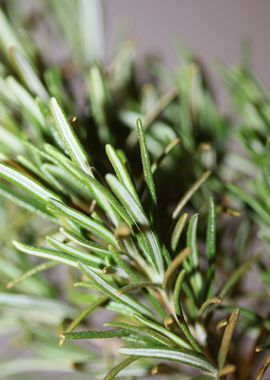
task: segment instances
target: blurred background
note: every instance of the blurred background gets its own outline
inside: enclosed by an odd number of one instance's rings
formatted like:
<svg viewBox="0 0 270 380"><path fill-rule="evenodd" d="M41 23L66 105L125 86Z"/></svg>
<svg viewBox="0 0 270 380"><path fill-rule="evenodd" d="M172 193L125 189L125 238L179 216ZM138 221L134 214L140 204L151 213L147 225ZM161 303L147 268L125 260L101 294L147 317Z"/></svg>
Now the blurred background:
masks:
<svg viewBox="0 0 270 380"><path fill-rule="evenodd" d="M269 22L270 8L270 2L266 0L255 1L251 0L230 0L226 1L206 0L202 1L192 0L141 0L137 1L127 0L103 0L105 16L105 34L106 58L111 57L113 49L124 37L129 36L137 40L139 59L150 53L158 55L165 63L173 67L178 60L173 47L176 41L180 40L193 51L206 66L218 60L230 65L239 63L240 59L241 43L245 40L251 44L252 56L252 62L258 75L269 90L270 84L270 65L269 44L270 26ZM218 88L217 98L221 105L227 107L227 97L219 84L218 75L211 69L211 78L216 89Z"/></svg>
<svg viewBox="0 0 270 380"><path fill-rule="evenodd" d="M270 89L270 58L268 46L270 5L270 0L229 0L225 1L209 0L200 1L190 0L81 0L80 18L87 15L88 23L83 23L85 44L92 47L92 51L85 51L85 57L76 56L77 35L72 30L73 21L79 15L73 14L75 1L65 0L0 0L0 5L8 6L8 14L15 25L26 25L32 32L31 36L40 54L42 65L70 63L67 57L71 56L83 66L96 59L100 59L110 65L116 51L122 43L130 39L136 44L135 57L137 73L142 83L147 80L145 70L147 60L157 59L164 66L177 69L179 62L179 45L183 44L191 50L202 64L214 90L214 94L221 109L229 113L229 97L217 68L219 60L229 66L241 62L241 45L249 46L253 68L267 89ZM6 208L0 209L0 242L3 256L7 259L2 268L7 268L6 273L1 273L3 286L10 280L19 275L25 268L24 258L19 258L10 242L14 239L14 232L6 220L14 221L14 229L18 230L17 241L27 238L30 242L37 240L48 227L43 225L24 212L18 217L17 207L4 204ZM37 282L29 283L22 287L22 292L39 293L54 298L57 291L62 294L62 288L56 290L55 274L47 277L50 287L45 283L44 288L37 289ZM15 373L12 379L44 379L45 375L27 375L23 377L14 370L14 362L7 363L2 359L7 373ZM40 331L27 330L24 325L31 320L26 311L23 319L23 312L19 310L18 316L24 335L37 336L40 340ZM42 335L44 346L34 339L33 352L39 355L44 354L44 347L48 347L48 331L52 331L51 325ZM21 353L20 344L23 339L12 326L11 331L14 336L12 351L17 359ZM46 14L47 7L55 15L63 35L70 44L61 39L49 12L45 23L40 15ZM9 357L7 346L10 339L0 338L0 358ZM46 353L50 360L59 354L53 339ZM64 306L60 301L58 308L53 304L48 305L58 314L59 323L63 320ZM64 352L63 369L74 353L70 348L70 352ZM88 358L88 351L79 352L76 345L75 350L80 360ZM37 365L37 361L28 363L21 362L22 372L28 364L31 368ZM130 104L123 105L125 111L135 103L131 96ZM79 90L80 84L76 83L74 93L80 97ZM17 33L24 39L24 33L19 26ZM76 69L75 74L69 82L78 81ZM4 334L9 330L1 321ZM93 13L83 12L83 9L93 9ZM7 327L10 320L10 314L6 315ZM90 378L81 374L79 379ZM14 341L18 347L18 351L14 350ZM11 254L15 265L11 266ZM73 295L72 302L77 297ZM67 80L71 79L67 73ZM225 120L221 124L226 126ZM42 361L40 365L46 367ZM59 367L58 362L54 367ZM26 227L26 217L28 222Z"/></svg>

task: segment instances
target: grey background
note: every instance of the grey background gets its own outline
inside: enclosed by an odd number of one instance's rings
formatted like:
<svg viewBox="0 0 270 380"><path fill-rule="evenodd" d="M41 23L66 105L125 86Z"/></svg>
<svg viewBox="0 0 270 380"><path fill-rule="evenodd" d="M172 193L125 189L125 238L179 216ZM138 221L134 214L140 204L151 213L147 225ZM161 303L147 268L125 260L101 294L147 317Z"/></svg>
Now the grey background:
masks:
<svg viewBox="0 0 270 380"><path fill-rule="evenodd" d="M106 52L107 57L111 57L112 49L119 41L128 36L135 38L138 44L138 58L150 52L157 53L164 62L173 68L178 60L172 48L172 41L177 36L201 58L203 62L207 64L208 71L218 90L218 99L224 106L224 91L219 83L218 75L210 66L217 59L229 64L234 64L240 62L240 51L241 41L247 37L252 43L252 54L254 66L259 76L267 88L270 89L270 56L269 52L270 34L270 0L264 0L136 0L103 0L105 15L105 30Z"/></svg>

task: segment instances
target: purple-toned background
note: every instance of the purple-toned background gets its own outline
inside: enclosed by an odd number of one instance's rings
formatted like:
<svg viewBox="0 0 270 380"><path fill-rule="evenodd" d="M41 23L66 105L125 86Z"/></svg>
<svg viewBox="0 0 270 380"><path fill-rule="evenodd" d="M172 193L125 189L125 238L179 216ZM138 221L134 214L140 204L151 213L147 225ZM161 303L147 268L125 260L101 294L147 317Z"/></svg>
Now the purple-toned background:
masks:
<svg viewBox="0 0 270 380"><path fill-rule="evenodd" d="M270 0L264 0L136 0L103 0L105 15L105 26L106 56L110 56L112 49L120 39L128 35L138 40L139 57L152 52L159 54L162 60L173 67L176 62L176 56L172 48L172 40L177 36L181 37L182 41L189 47L208 65L217 59L229 64L239 63L240 57L240 49L241 41L245 38L249 38L252 43L252 53L254 66L258 74L268 89L270 89L270 56L269 52L270 38ZM218 84L217 75L211 69L211 76L219 90L218 95L219 99L224 104L224 92Z"/></svg>

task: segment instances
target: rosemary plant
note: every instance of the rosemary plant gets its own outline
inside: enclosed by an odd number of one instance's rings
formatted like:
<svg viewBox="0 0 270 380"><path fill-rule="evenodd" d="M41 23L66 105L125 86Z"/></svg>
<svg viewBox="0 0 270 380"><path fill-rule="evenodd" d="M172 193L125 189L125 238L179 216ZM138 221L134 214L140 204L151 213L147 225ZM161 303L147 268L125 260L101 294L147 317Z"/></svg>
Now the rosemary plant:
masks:
<svg viewBox="0 0 270 380"><path fill-rule="evenodd" d="M109 65L101 64L102 29L95 23L97 39L89 40L89 25L95 10L96 20L100 15L99 1L61 1L40 2L31 15L31 23L26 23L11 1L0 10L0 45L3 58L0 69L0 150L0 193L3 198L1 225L4 232L0 271L2 276L0 297L1 335L8 330L21 336L21 345L30 351L30 357L18 359L11 354L0 362L0 373L5 376L32 371L74 372L91 379L136 378L156 376L166 379L262 379L270 362L262 353L269 348L270 321L267 306L259 307L262 297L269 296L267 262L255 250L259 237L251 238L250 234L259 224L264 240L269 243L268 169L269 161L268 134L269 122L269 100L247 69L228 70L225 75L233 91L238 114L242 113L245 125L234 135L234 122L227 120L218 109L198 63L188 50L182 49L182 65L173 73L154 67L158 80L142 85L137 81L134 60L135 46L131 41L122 46ZM57 66L44 54L41 37L34 28L36 22L45 27L49 24L52 29L51 35L70 50L63 64ZM257 295L252 295L242 278L253 266L259 270L263 281ZM248 161L232 154L231 140L242 140L249 154ZM254 196L245 191L255 183ZM254 182L258 167L264 174ZM28 32L20 35L16 32L23 26ZM71 13L70 26L66 23L66 14ZM168 90L162 93L162 82L167 84ZM85 340L93 342L89 348L84 344Z"/></svg>

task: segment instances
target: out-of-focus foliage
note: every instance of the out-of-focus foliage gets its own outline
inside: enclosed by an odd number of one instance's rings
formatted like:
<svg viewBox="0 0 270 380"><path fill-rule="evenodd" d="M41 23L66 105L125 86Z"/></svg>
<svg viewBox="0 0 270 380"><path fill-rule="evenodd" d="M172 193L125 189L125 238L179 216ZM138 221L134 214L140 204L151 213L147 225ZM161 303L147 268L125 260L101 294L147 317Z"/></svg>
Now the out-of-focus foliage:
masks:
<svg viewBox="0 0 270 380"><path fill-rule="evenodd" d="M104 379L158 376L168 379L249 379L260 367L256 380L262 379L269 363L260 353L269 348L269 306L264 302L269 293L269 277L264 252L256 252L259 237L252 236L258 225L265 242L269 243L268 167L269 163L268 130L270 121L268 98L247 67L224 70L241 122L228 120L218 109L200 65L190 52L183 48L179 67L172 72L155 65L144 67L150 80L142 84L137 78L135 60L136 48L132 40L122 44L108 65L104 60L104 40L100 2L83 0L35 1L23 2L13 0L2 3L0 14L0 41L1 55L0 78L0 176L2 249L0 257L1 289L0 296L1 340L5 337L9 347L0 362L0 372L3 377L50 371L60 378L61 373L78 378ZM261 282L251 290L242 278L251 268L259 270ZM242 140L246 153L241 156L234 153L232 147ZM94 340L89 347L84 340Z"/></svg>

